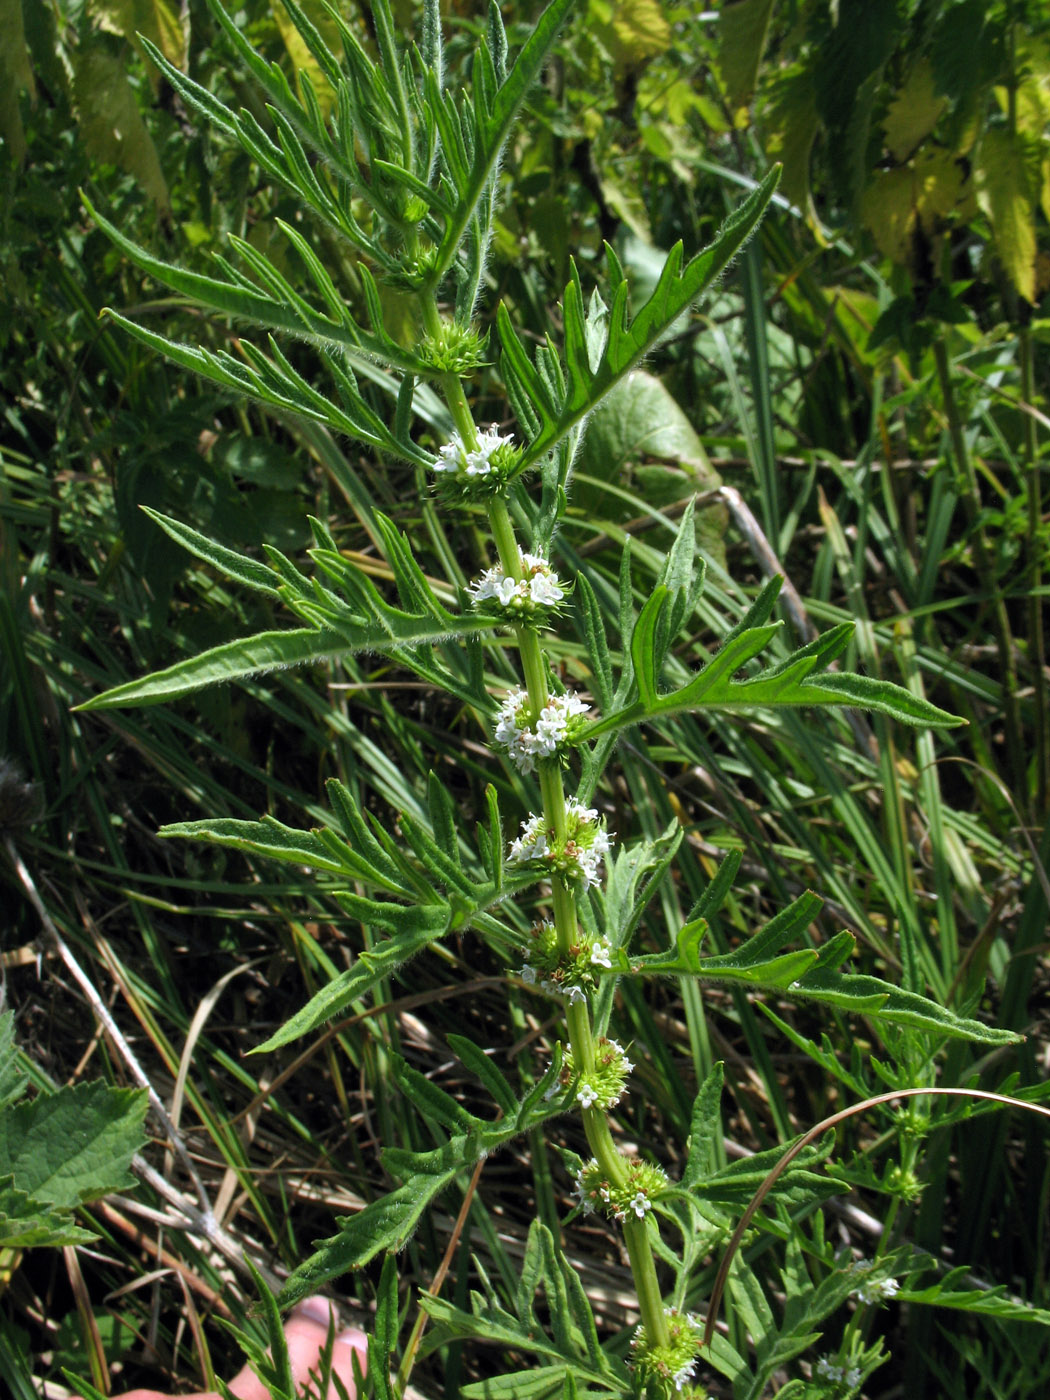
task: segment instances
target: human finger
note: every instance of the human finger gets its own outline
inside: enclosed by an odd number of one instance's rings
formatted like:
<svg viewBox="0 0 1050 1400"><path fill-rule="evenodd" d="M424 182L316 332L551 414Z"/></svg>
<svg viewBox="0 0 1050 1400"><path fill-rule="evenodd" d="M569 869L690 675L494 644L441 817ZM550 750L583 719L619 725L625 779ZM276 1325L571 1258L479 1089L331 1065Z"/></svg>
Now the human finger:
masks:
<svg viewBox="0 0 1050 1400"><path fill-rule="evenodd" d="M303 1300L290 1315L284 1324L290 1367L297 1391L302 1393L318 1371L321 1356L332 1322L338 1328L338 1316L328 1299L317 1296ZM357 1393L354 1376L355 1359L359 1371L363 1374L367 1363L367 1338L359 1328L336 1330L332 1348L332 1373L343 1385L350 1400L355 1400ZM229 1385L230 1391L240 1400L270 1400L268 1389L249 1367L245 1366ZM337 1387L330 1382L325 1400L339 1400ZM209 1396L203 1395L190 1400L213 1400Z"/></svg>

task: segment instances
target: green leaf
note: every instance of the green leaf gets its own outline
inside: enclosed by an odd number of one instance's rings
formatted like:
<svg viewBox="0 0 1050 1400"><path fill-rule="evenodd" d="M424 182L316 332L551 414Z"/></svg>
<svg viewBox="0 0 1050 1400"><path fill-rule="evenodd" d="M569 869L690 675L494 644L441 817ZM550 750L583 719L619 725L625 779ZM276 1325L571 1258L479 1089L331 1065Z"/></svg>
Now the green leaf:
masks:
<svg viewBox="0 0 1050 1400"><path fill-rule="evenodd" d="M449 914L447 905L435 906L417 906L411 911L415 916L415 927L362 953L354 964L317 993L303 1008L252 1053L264 1053L280 1047L313 1031L364 995L379 981L395 972L400 966L442 936L448 930Z"/></svg>
<svg viewBox="0 0 1050 1400"><path fill-rule="evenodd" d="M171 701L205 687L306 664L317 664L337 657L363 652L379 652L394 656L414 669L418 667L408 649L430 645L457 636L470 636L498 625L497 619L448 617L447 623L386 608L381 622L339 621L337 628L320 626L265 633L224 644L151 675L117 686L75 708L82 710L100 710ZM335 610L320 602L312 606L317 612L331 617ZM307 611L310 605L301 602L300 610Z"/></svg>
<svg viewBox="0 0 1050 1400"><path fill-rule="evenodd" d="M13 1250L83 1244L93 1242L97 1237L94 1233L76 1225L69 1211L41 1202L16 1186L12 1176L0 1179L0 1247Z"/></svg>
<svg viewBox="0 0 1050 1400"><path fill-rule="evenodd" d="M145 1090L116 1089L99 1081L62 1087L50 1094L9 1106L0 1113L0 1179L11 1178L16 1188L43 1204L68 1209L135 1184L128 1170L131 1159L144 1143L143 1125L148 1101Z"/></svg>
<svg viewBox="0 0 1050 1400"><path fill-rule="evenodd" d="M733 711L760 708L842 705L879 712L906 724L928 728L950 728L966 722L944 711L899 685L859 675L824 670L847 647L854 625L841 624L757 676L736 680L733 675L762 651L779 629L780 623L751 624L750 618L769 614L781 582L775 579L766 585L743 624L734 629L714 656L691 680L672 693L658 693L658 637L670 629L666 618L673 596L664 588L657 588L643 608L631 639L632 662L641 698L637 702L589 723L579 731L579 743L649 720L702 710Z"/></svg>
<svg viewBox="0 0 1050 1400"><path fill-rule="evenodd" d="M490 1057L477 1045L466 1037L449 1033L446 1038L451 1049L464 1066L473 1072L484 1085L496 1103L506 1115L515 1115L519 1107L517 1097L512 1087Z"/></svg>
<svg viewBox="0 0 1050 1400"><path fill-rule="evenodd" d="M339 1233L326 1240L316 1242L315 1252L292 1273L278 1296L278 1304L283 1310L294 1305L329 1282L350 1270L362 1267L383 1250L399 1251L412 1235L427 1207L454 1179L457 1169L453 1168L440 1175L414 1177L396 1190L366 1206L354 1216L338 1219Z"/></svg>
<svg viewBox="0 0 1050 1400"><path fill-rule="evenodd" d="M536 80L564 22L577 0L552 0L534 27L503 83L496 92L489 111L477 117L477 131L471 133L475 151L468 167L456 135L458 117L452 99L441 91L436 74L429 79L427 98L443 131L442 152L452 168L458 197L454 212L447 220L427 288L433 291L452 264L475 211L496 171L504 144L528 91ZM480 50L478 57L483 56L492 67L486 50ZM480 69L475 66L475 94ZM458 166L459 178L454 177Z"/></svg>
<svg viewBox="0 0 1050 1400"><path fill-rule="evenodd" d="M905 991L876 977L828 970L819 964L803 974L790 988L791 993L851 1012L953 1038L968 1039L987 1044L1003 1045L1016 1043L1024 1038L1020 1034L962 1017L919 994Z"/></svg>
<svg viewBox="0 0 1050 1400"><path fill-rule="evenodd" d="M898 1301L940 1307L1008 1320L1034 1323L1045 1328L1050 1324L1050 1310L1005 1297L1003 1285L988 1289L956 1288L955 1284L964 1283L971 1273L964 1265L952 1270L940 1281L925 1289L901 1289L896 1296Z"/></svg>
<svg viewBox="0 0 1050 1400"><path fill-rule="evenodd" d="M17 1050L14 1039L15 1019L11 1011L0 1013L0 1113L23 1095L27 1085L27 1077L19 1067Z"/></svg>
<svg viewBox="0 0 1050 1400"><path fill-rule="evenodd" d="M773 6L771 0L734 0L723 5L720 11L718 63L729 104L734 108L749 101L754 91Z"/></svg>
<svg viewBox="0 0 1050 1400"><path fill-rule="evenodd" d="M207 686L323 660L355 650L341 633L312 627L259 634L253 637L224 644L141 679L127 682L87 701L77 708L84 710L112 709L142 704L151 705L176 699Z"/></svg>
<svg viewBox="0 0 1050 1400"><path fill-rule="evenodd" d="M692 1109L687 1161L681 1177L682 1187L687 1190L714 1173L717 1167L716 1145L722 1141L721 1098L724 1081L724 1064L720 1061L714 1065L697 1092Z"/></svg>
<svg viewBox="0 0 1050 1400"><path fill-rule="evenodd" d="M176 542L203 561L216 567L226 576L248 587L276 598L280 596L274 584L273 572L264 564L223 546L185 525L145 505L142 510Z"/></svg>
<svg viewBox="0 0 1050 1400"><path fill-rule="evenodd" d="M721 273L756 227L775 191L779 169L774 169L724 224L714 242L682 268L682 243L671 249L652 295L629 323L627 315L627 282L622 282L615 290L609 312L607 339L597 363L592 366L582 290L575 270L563 296L564 348L568 389L554 399L518 338L505 307L499 306L497 318L504 358L542 423L541 431L528 445L520 465L522 471L546 455L653 347L666 330Z"/></svg>

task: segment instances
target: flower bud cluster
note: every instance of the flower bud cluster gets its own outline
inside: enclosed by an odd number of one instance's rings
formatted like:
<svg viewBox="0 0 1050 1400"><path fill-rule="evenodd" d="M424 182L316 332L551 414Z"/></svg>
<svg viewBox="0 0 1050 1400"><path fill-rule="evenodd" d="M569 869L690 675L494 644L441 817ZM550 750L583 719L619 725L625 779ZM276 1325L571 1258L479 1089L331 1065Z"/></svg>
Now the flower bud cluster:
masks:
<svg viewBox="0 0 1050 1400"><path fill-rule="evenodd" d="M517 579L508 576L499 564L485 571L468 586L474 605L487 611L500 613L516 623L529 622L544 624L565 597L565 589L561 584L557 574L542 555L520 552L521 577Z"/></svg>
<svg viewBox="0 0 1050 1400"><path fill-rule="evenodd" d="M500 710L494 734L495 742L506 750L511 760L521 773L534 771L536 758L552 756L560 746L571 740L573 731L580 727L580 717L592 708L571 692L560 695L552 695L533 723L531 719L528 694L517 688L508 695Z"/></svg>
<svg viewBox="0 0 1050 1400"><path fill-rule="evenodd" d="M575 1097L583 1108L597 1107L605 1111L615 1106L622 1099L628 1077L635 1067L618 1041L602 1037L596 1040L594 1048L594 1070L580 1078ZM567 1086L574 1080L576 1072L571 1049L566 1049L562 1068L562 1083Z"/></svg>
<svg viewBox="0 0 1050 1400"><path fill-rule="evenodd" d="M435 334L425 336L418 350L419 357L436 373L442 374L451 373L463 377L471 375L483 364L487 335L480 332L472 325L465 326L453 321L443 321Z"/></svg>
<svg viewBox="0 0 1050 1400"><path fill-rule="evenodd" d="M531 814L522 825L522 835L510 843L507 860L510 864L531 865L560 878L567 884L578 885L585 891L600 881L599 865L611 849L611 842L597 811L570 800L567 806L567 833L564 841L559 841L553 828L543 815Z"/></svg>
<svg viewBox="0 0 1050 1400"><path fill-rule="evenodd" d="M825 1356L818 1360L814 1369L814 1377L832 1384L843 1384L852 1389L860 1383L862 1376L862 1372L859 1366L845 1366L832 1361L830 1357Z"/></svg>
<svg viewBox="0 0 1050 1400"><path fill-rule="evenodd" d="M873 1279L863 1277L850 1294L865 1304L877 1304L893 1298L899 1290L899 1283L895 1278ZM862 1259L852 1265L851 1273L869 1274L876 1266L873 1261Z"/></svg>
<svg viewBox="0 0 1050 1400"><path fill-rule="evenodd" d="M653 1345L648 1339L644 1326L639 1325L631 1342L632 1356L630 1365L645 1388L655 1381L662 1382L665 1394L686 1393L698 1398L703 1394L692 1385L702 1341L703 1325L695 1315L665 1307L664 1312L668 1321L669 1343L664 1346Z"/></svg>
<svg viewBox="0 0 1050 1400"><path fill-rule="evenodd" d="M576 1201L585 1214L600 1212L621 1223L632 1216L643 1220L652 1208L652 1202L668 1185L667 1175L658 1167L637 1158L622 1157L627 1177L622 1185L615 1185L604 1176L597 1160L593 1158L579 1169L575 1190Z"/></svg>
<svg viewBox="0 0 1050 1400"><path fill-rule="evenodd" d="M585 999L587 994L597 990L601 969L612 969L612 948L605 939L601 938L573 944L566 955L558 952L556 928L552 922L544 919L530 930L531 945L519 975L528 985L534 985L547 994L565 997L571 1004Z"/></svg>
<svg viewBox="0 0 1050 1400"><path fill-rule="evenodd" d="M468 447L458 433L453 433L452 438L440 448L437 460L432 464L440 485L464 499L485 499L498 493L513 473L521 454L510 435L499 434L495 423L491 428L477 433L477 447Z"/></svg>

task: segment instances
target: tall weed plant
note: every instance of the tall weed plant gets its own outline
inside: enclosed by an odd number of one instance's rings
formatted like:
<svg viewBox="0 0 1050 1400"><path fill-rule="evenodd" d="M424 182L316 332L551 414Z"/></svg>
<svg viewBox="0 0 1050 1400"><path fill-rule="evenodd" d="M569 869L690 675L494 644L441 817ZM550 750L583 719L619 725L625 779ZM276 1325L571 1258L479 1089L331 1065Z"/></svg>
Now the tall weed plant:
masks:
<svg viewBox="0 0 1050 1400"><path fill-rule="evenodd" d="M823 914L817 894L796 891L773 918L730 940L724 913L742 908L740 848L699 863L677 813L666 823L614 800L634 785L632 734L642 728L687 749L697 725L729 718L735 733L823 708L875 711L887 721L935 731L960 722L908 688L840 669L854 626L846 621L794 650L784 640L775 575L744 601L718 566L704 567L694 506L656 520L668 543L638 578L638 546L625 534L616 571L591 568L563 534L586 423L722 274L759 225L778 181L770 172L695 256L673 247L647 298L636 303L616 252L606 248L604 291L588 291L574 266L546 338L529 344L508 306L485 307L502 158L574 2L553 0L512 53L498 7L490 4L464 89L449 75L437 0L426 0L418 43L404 43L387 0L373 0L367 27L326 6L324 33L293 0L283 4L309 58L293 84L256 52L219 0L207 1L236 58L261 87L266 104L236 113L141 39L175 93L297 199L300 218L274 221L286 247L277 261L241 237L209 276L171 265L131 242L97 209L91 215L138 268L220 317L269 332L225 350L178 342L115 312L127 334L221 387L357 443L405 475L422 506L407 532L352 478L369 549L351 552L336 526L311 519L310 574L272 545L255 559L153 510L155 524L208 567L293 614L297 625L232 641L93 698L83 710L172 702L199 689L296 666L337 667L360 657L381 658L386 676L411 674L464 740L465 783L442 761L391 827L352 780L330 779L326 822L313 828L225 817L178 823L162 833L308 869L361 946L357 956L257 1049L272 1053L369 1004L413 962L474 941L499 961L513 998L552 1027L546 1070L516 1088L496 1064L504 1048L449 1034L448 1046L492 1102L476 1113L405 1058L388 1051L383 1065L427 1129L412 1146L385 1143L384 1169L401 1184L346 1219L286 1281L281 1305L382 1258L366 1386L379 1398L403 1394L419 1354L473 1338L499 1353L464 1396L856 1395L887 1356L875 1313L894 1299L1046 1324L1049 1319L913 1249L903 1224L922 1189L923 1140L995 1094L936 1089L939 1060L948 1041L1003 1047L1019 1037L978 1020L979 986L957 1011L931 999L905 934L884 961L903 964L904 986L850 967L857 940ZM855 1103L793 1143L728 1162L722 1120L723 1067L704 1051L685 1142L641 1142L638 1084L671 1078L646 1001L657 979L676 979L703 1038L702 987L747 1000ZM577 1114L588 1155L560 1151L574 1199L564 1221L541 1191L516 1282L476 1267L472 1293L401 1295L397 1259L433 1205L459 1198L462 1225L484 1162L519 1137L545 1159L565 1116ZM602 1221L629 1261L637 1322L629 1334L600 1335L593 1304L563 1246L584 1221ZM852 1184L877 1189L888 1204L869 1258L825 1234L822 1202ZM867 1157L833 1162L835 1124L877 1110L897 1151L880 1175ZM786 1017L789 1007L810 1008L805 1026L862 1017L883 1039L882 1057L846 1053ZM687 663L714 618L722 630L698 669ZM739 747L731 762L760 763L760 750Z"/></svg>

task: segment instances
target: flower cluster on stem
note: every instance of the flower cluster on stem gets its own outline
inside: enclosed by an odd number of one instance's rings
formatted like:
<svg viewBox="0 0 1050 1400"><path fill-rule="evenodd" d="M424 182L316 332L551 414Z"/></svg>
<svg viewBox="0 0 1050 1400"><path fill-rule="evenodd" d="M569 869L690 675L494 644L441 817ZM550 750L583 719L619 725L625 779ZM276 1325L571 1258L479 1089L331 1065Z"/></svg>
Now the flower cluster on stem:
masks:
<svg viewBox="0 0 1050 1400"><path fill-rule="evenodd" d="M859 1384L862 1376L861 1368L857 1366L846 1366L833 1361L830 1357L824 1356L818 1360L814 1369L814 1378L825 1381L831 1384L843 1384L851 1389Z"/></svg>
<svg viewBox="0 0 1050 1400"><path fill-rule="evenodd" d="M512 437L499 431L494 423L490 429L475 432L473 445L457 431L439 450L437 458L432 464L438 483L444 489L465 500L489 498L503 490L518 464L521 454Z"/></svg>
<svg viewBox="0 0 1050 1400"><path fill-rule="evenodd" d="M630 1365L645 1387L654 1381L662 1383L665 1395L687 1392L695 1396L699 1394L691 1384L695 1376L702 1339L703 1323L694 1315L665 1307L664 1312L669 1342L655 1345L644 1326L638 1326L631 1343L632 1356Z"/></svg>
<svg viewBox="0 0 1050 1400"><path fill-rule="evenodd" d="M595 1157L582 1165L577 1175L575 1194L577 1204L585 1214L600 1212L619 1222L632 1218L643 1221L652 1208L653 1202L668 1186L667 1174L660 1168L639 1158L621 1157L623 1181L615 1182L607 1175Z"/></svg>
<svg viewBox="0 0 1050 1400"><path fill-rule="evenodd" d="M614 1107L624 1094L628 1077L634 1067L623 1048L616 1040L600 1037L594 1042L594 1069L581 1075L575 1096L584 1109L596 1106L604 1110ZM563 1084L570 1085L577 1074L571 1047L564 1053L562 1073Z"/></svg>
<svg viewBox="0 0 1050 1400"><path fill-rule="evenodd" d="M851 1292L862 1304L878 1304L892 1299L899 1290L899 1282L893 1278L877 1279L863 1278ZM873 1261L861 1259L852 1266L852 1271L867 1274L876 1267Z"/></svg>
<svg viewBox="0 0 1050 1400"><path fill-rule="evenodd" d="M495 730L495 742L506 750L511 760L521 773L534 771L537 758L548 757L572 739L572 730L579 727L573 722L592 708L571 692L551 696L533 722L530 713L530 699L526 691L517 688L509 694L500 710Z"/></svg>
<svg viewBox="0 0 1050 1400"><path fill-rule="evenodd" d="M531 864L550 874L559 876L566 885L588 889L600 882L600 865L612 847L610 840L597 811L571 800L566 805L566 836L560 840L552 822L543 814L532 814L522 824L522 835L510 843L507 862L520 865Z"/></svg>
<svg viewBox="0 0 1050 1400"><path fill-rule="evenodd" d="M508 574L501 565L490 567L470 583L469 590L474 606L503 616L510 622L546 626L564 598L566 591L555 571L542 555L519 551L521 576L516 578Z"/></svg>
<svg viewBox="0 0 1050 1400"><path fill-rule="evenodd" d="M548 920L542 920L530 930L531 947L519 973L523 981L550 995L566 997L570 1004L585 1000L587 994L596 991L602 970L612 970L612 947L603 937L572 944L566 954L559 947L556 925Z"/></svg>

